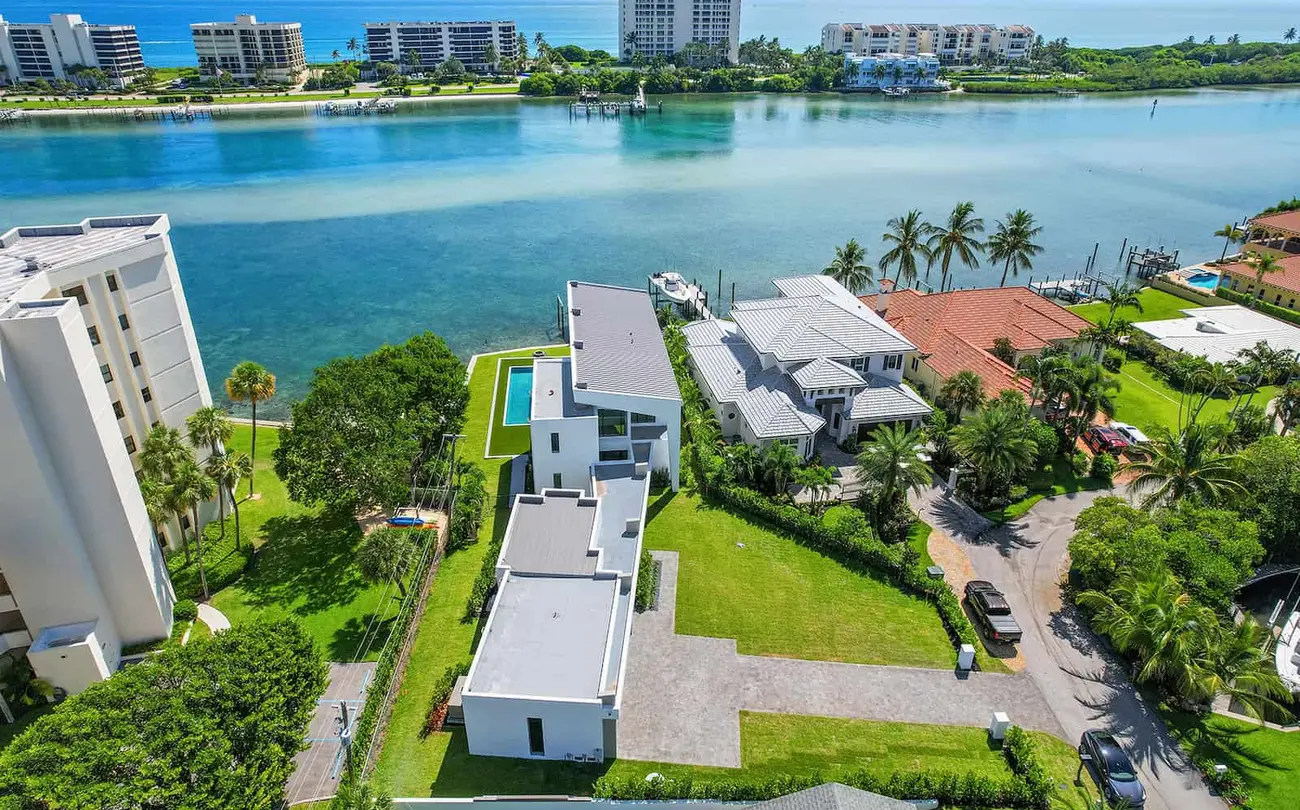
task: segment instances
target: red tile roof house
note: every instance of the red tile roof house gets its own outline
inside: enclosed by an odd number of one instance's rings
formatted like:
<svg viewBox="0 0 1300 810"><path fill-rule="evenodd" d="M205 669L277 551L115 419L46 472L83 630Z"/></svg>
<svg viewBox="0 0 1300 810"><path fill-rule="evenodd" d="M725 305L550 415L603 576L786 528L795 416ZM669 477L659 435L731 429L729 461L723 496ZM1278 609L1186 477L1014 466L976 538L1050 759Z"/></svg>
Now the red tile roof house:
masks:
<svg viewBox="0 0 1300 810"><path fill-rule="evenodd" d="M886 322L919 348L905 359L905 378L923 387L930 396L935 396L945 380L963 370L975 371L983 380L985 396L994 397L1004 390L1016 390L1027 396L1031 385L1010 366L990 353L998 338L1009 338L1018 364L1025 356L1038 356L1049 345L1066 346L1074 357L1094 352L1093 342L1078 337L1091 323L1023 286L924 294L911 289L885 291L878 295L861 296L861 300L884 318Z"/></svg>
<svg viewBox="0 0 1300 810"><path fill-rule="evenodd" d="M1262 285L1257 289L1255 268L1250 264L1239 262L1218 267L1220 271L1229 281L1229 285L1232 290L1255 296L1258 300L1294 311L1300 311L1300 255L1289 255L1278 259L1279 271L1269 273L1264 276Z"/></svg>

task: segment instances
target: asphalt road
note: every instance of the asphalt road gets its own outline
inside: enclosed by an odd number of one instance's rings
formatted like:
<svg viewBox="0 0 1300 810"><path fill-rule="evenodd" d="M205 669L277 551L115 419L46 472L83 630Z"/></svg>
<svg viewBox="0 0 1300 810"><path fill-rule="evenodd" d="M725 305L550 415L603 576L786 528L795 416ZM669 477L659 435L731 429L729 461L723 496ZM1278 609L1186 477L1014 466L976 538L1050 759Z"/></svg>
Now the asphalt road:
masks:
<svg viewBox="0 0 1300 810"><path fill-rule="evenodd" d="M1075 743L1086 728L1104 728L1120 739L1135 763L1148 794L1148 810L1224 810L1226 804L1209 793L1199 772L1191 765L1152 708L1145 703L1129 679L1122 663L1101 643L1072 605L1063 604L1059 585L1067 567L1066 555L1076 515L1107 491L1078 493L1044 500L1017 522L994 528L966 506L930 491L917 500L927 521L960 542L969 555L976 574L1000 586L1025 632L1021 645L1028 669L1071 741Z"/></svg>

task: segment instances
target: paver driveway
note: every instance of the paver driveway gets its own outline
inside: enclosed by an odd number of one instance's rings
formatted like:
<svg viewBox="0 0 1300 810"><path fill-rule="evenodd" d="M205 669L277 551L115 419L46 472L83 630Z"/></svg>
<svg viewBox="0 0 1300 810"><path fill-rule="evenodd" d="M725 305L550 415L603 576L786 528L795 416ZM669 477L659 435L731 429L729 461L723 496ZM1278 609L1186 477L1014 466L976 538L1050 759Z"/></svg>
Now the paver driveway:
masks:
<svg viewBox="0 0 1300 810"><path fill-rule="evenodd" d="M976 673L961 679L953 671L852 664L737 654L735 640L679 635L674 630L678 555L674 552L653 552L662 565L658 609L638 615L634 621L626 688L619 731L619 758L740 768L740 710L862 719L985 727L994 711L1007 711L1019 726L1061 735L1061 726L1029 676Z"/></svg>

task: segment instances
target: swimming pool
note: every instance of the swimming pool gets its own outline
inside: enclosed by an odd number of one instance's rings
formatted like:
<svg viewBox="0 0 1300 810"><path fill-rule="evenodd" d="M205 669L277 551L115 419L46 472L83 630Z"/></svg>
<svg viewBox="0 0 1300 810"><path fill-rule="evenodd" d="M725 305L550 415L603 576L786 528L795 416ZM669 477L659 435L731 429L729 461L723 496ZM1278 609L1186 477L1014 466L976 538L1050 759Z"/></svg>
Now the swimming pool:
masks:
<svg viewBox="0 0 1300 810"><path fill-rule="evenodd" d="M528 424L530 420L532 387L533 383L533 369L531 365L510 367L506 393L505 409L503 425L507 426L522 425Z"/></svg>
<svg viewBox="0 0 1300 810"><path fill-rule="evenodd" d="M1186 281L1189 285L1212 291L1219 286L1220 276L1215 273L1197 273L1187 277Z"/></svg>

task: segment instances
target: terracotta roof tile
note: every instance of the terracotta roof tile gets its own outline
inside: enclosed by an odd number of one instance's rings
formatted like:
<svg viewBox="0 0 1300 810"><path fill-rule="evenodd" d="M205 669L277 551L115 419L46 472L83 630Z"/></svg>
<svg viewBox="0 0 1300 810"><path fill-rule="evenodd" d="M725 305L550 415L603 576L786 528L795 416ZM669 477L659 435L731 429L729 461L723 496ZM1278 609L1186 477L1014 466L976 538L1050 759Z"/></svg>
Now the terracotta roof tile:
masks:
<svg viewBox="0 0 1300 810"><path fill-rule="evenodd" d="M1264 284L1290 291L1300 293L1300 255L1294 255L1279 260L1282 270L1264 275ZM1255 284L1255 271L1250 265L1241 262L1221 267L1221 271L1236 276L1241 280L1249 284Z"/></svg>
<svg viewBox="0 0 1300 810"><path fill-rule="evenodd" d="M1276 228L1300 234L1300 210L1296 210L1257 217L1251 220L1251 225L1268 228Z"/></svg>

